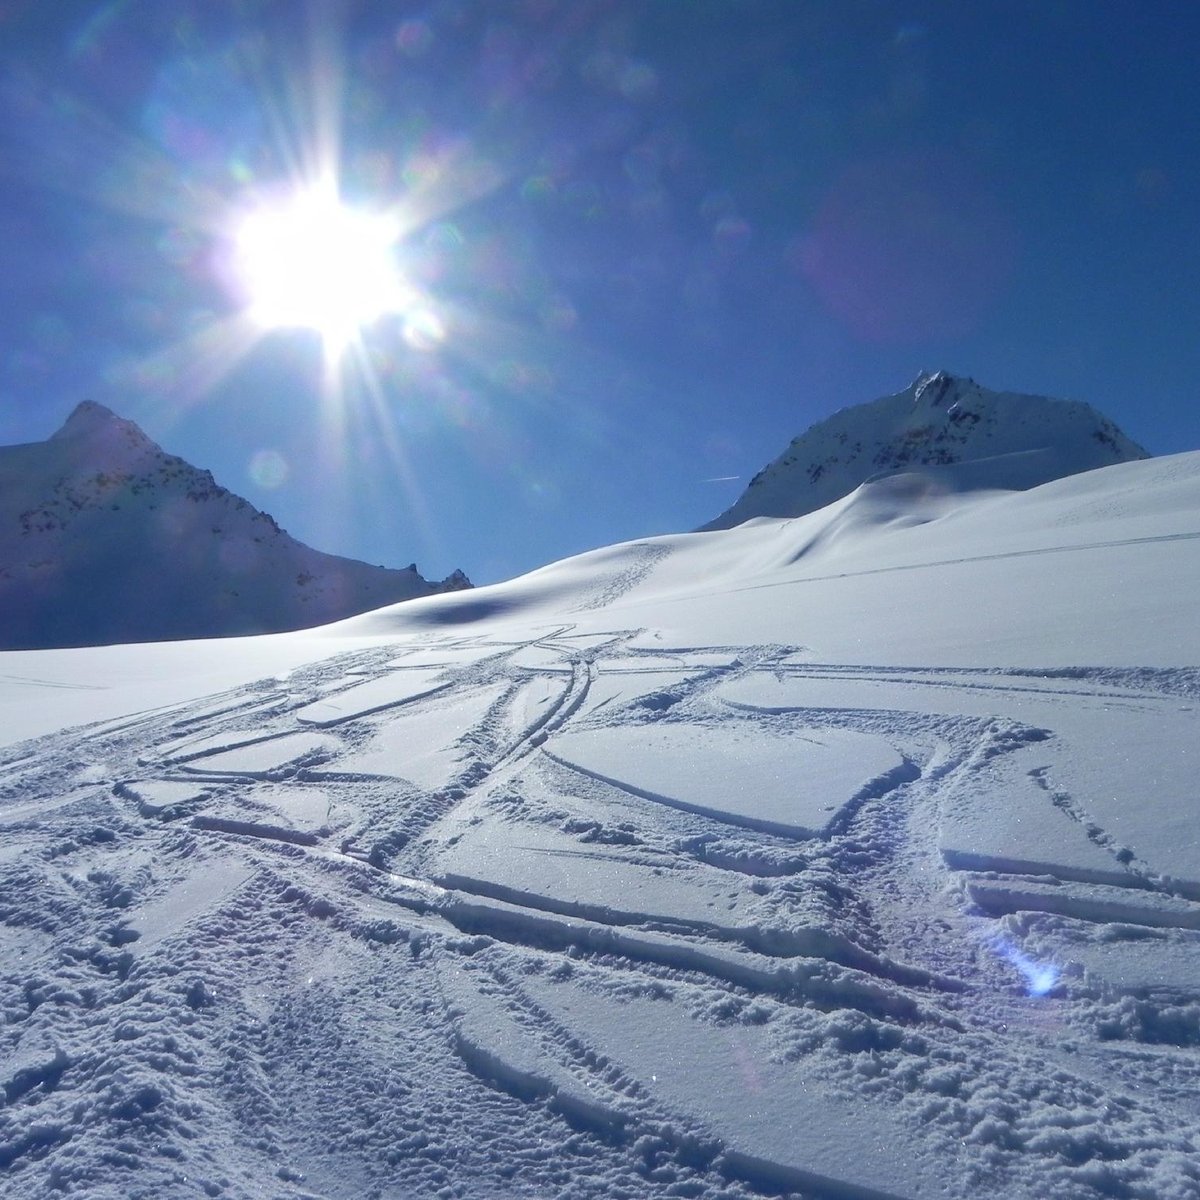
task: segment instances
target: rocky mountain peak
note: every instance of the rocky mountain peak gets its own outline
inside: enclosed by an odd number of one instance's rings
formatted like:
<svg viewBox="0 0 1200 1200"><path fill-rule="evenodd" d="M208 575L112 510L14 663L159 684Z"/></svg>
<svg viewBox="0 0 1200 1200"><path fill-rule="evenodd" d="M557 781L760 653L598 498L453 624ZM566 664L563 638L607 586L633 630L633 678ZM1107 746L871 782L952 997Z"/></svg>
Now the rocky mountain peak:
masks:
<svg viewBox="0 0 1200 1200"><path fill-rule="evenodd" d="M1022 490L1057 478L1149 455L1088 404L1019 393L991 391L970 378L942 370L921 373L905 391L839 411L793 440L784 453L757 474L737 502L702 530L730 528L754 517L795 517L828 505L880 474L1011 457L1012 471L988 468L989 486Z"/></svg>
<svg viewBox="0 0 1200 1200"><path fill-rule="evenodd" d="M104 405L89 399L79 403L72 411L62 426L51 436L51 440L62 440L70 438L92 437L98 434L116 434L132 435L142 442L150 441L139 427L133 422L120 417Z"/></svg>
<svg viewBox="0 0 1200 1200"><path fill-rule="evenodd" d="M61 446L65 455L79 468L92 467L127 470L142 466L152 459L170 457L132 421L121 417L102 404L88 400L78 404L61 427L52 435L46 444Z"/></svg>
<svg viewBox="0 0 1200 1200"><path fill-rule="evenodd" d="M47 441L0 449L0 610L7 616L0 632L0 648L26 648L201 637L276 631L313 626L400 601L471 585L459 571L440 583L423 579L415 569L393 570L321 553L291 538L270 516L219 485L210 473L164 451L136 425L96 402L86 401L75 408L61 428Z"/></svg>
<svg viewBox="0 0 1200 1200"><path fill-rule="evenodd" d="M911 386L914 402L931 408L940 407L949 409L965 395L980 393L981 389L973 379L963 376L957 376L943 370L933 372L921 372Z"/></svg>

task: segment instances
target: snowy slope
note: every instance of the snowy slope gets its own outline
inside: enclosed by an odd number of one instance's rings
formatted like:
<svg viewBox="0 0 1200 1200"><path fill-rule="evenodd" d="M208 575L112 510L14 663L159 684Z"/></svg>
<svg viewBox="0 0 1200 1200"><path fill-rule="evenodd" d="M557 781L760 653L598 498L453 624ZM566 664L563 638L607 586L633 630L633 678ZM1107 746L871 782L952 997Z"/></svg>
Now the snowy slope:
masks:
<svg viewBox="0 0 1200 1200"><path fill-rule="evenodd" d="M163 451L135 425L93 402L80 404L61 429L46 442L0 448L0 645L11 648L66 646L270 632L314 625L387 603L470 585L459 572L440 584L428 583L413 567L391 570L321 553L293 540L268 516L215 483L212 476Z"/></svg>
<svg viewBox="0 0 1200 1200"><path fill-rule="evenodd" d="M117 649L0 654L0 699L43 711L41 737L0 750L0 1178L4 1196L457 1197L950 1197L1183 1200L1200 1192L1200 826L1196 785L1200 694L1200 453L1116 465L1018 492L977 487L953 465L892 474L804 517L607 547L495 587L401 604L317 630L260 639L132 648L121 680L112 679ZM136 677L157 653L179 682L138 709ZM97 724L55 729L54 710L70 688ZM198 698L219 668L224 691Z"/></svg>
<svg viewBox="0 0 1200 1200"><path fill-rule="evenodd" d="M793 440L785 452L757 474L737 502L703 529L728 529L756 516L789 517L812 512L848 494L870 478L920 465L972 464L969 485L982 488L1024 489L1069 475L1124 461L1146 458L1146 452L1087 404L985 389L970 379L941 372L921 375L903 392L839 411Z"/></svg>

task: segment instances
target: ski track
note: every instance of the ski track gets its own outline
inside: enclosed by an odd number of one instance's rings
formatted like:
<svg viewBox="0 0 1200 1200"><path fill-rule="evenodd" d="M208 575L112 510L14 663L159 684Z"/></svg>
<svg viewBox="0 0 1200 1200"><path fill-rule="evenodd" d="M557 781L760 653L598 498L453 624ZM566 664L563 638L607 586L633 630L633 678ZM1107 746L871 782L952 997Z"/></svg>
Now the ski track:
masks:
<svg viewBox="0 0 1200 1200"><path fill-rule="evenodd" d="M0 770L0 828L23 849L0 854L0 1184L14 1200L44 1195L704 1197L884 1195L864 1165L806 1163L754 1146L720 1104L690 1105L645 1076L602 1031L622 1003L692 1022L709 1037L770 1038L769 1072L803 1071L816 1095L856 1089L909 1128L932 1157L961 1163L946 1187L995 1196L1195 1196L1200 1085L1200 980L1131 991L1093 965L1105 939L1174 938L1200 960L1198 896L1138 856L1036 757L1058 734L1030 716L1094 703L1151 711L1200 694L1196 671L1005 671L820 665L797 646L650 647L636 628L583 638L562 624L510 642L452 638L420 643L409 667L394 646L358 652L202 702L14 746ZM795 837L705 805L661 799L555 755L556 735L632 725L815 738L823 730L884 740L906 764L881 783L829 797L837 811L821 834ZM959 803L991 779L1026 780L1028 805L1078 832L1080 864L1033 874L987 850L974 868L945 841ZM481 714L427 769L439 784L338 769L392 722L437 714L474 695ZM632 700L592 697L606 660L635 676L642 656L648 690ZM567 873L529 871L523 890L506 881L498 857L538 854ZM643 554L613 586L631 589L658 561ZM926 699L916 707L882 703L900 687ZM767 702L776 684L813 703ZM555 669L509 662L532 649ZM676 681L658 687L666 656L678 664Z"/></svg>

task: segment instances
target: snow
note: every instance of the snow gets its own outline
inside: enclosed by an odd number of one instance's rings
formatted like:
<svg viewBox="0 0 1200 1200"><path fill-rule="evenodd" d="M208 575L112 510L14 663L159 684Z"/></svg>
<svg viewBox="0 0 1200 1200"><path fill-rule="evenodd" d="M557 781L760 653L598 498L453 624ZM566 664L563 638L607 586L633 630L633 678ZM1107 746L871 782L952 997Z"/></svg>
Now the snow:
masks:
<svg viewBox="0 0 1200 1200"><path fill-rule="evenodd" d="M499 686L475 691L463 688L450 705L433 707L409 714L393 716L379 724L360 748L339 758L328 768L338 775L358 774L402 777L429 791L435 791L446 786L463 769L467 751L459 743L482 723L487 713L508 689Z"/></svg>
<svg viewBox="0 0 1200 1200"><path fill-rule="evenodd" d="M1195 711L1175 696L1094 683L1030 678L1017 672L990 678L943 672L924 680L918 672L904 672L902 684L870 678L870 673L819 673L814 681L803 668L792 668L788 677L736 682L722 693L741 708L753 701L771 711L808 711L811 703L869 706L930 716L949 710L992 722L966 770L946 774L942 848L953 865L1035 872L1050 868L1074 878L1122 882L1139 863L1185 894L1200 895L1200 882L1194 876L1198 844L1191 811L1178 809L1195 779ZM989 811L988 795L1004 796L1003 812ZM1084 812L1104 833L1085 831ZM1047 846L1055 848L1053 863L1044 861Z"/></svg>
<svg viewBox="0 0 1200 1200"><path fill-rule="evenodd" d="M741 1172L784 1187L814 1188L833 1194L872 1197L895 1196L898 1176L920 1180L920 1173L907 1150L905 1128L881 1105L865 1106L839 1093L837 1086L814 1072L797 1088L797 1077L808 1073L778 1059L769 1028L749 1022L730 1028L683 1016L670 1001L614 997L580 987L536 983L529 990L547 1006L548 1012L624 1063L636 1064L630 1074L661 1104L695 1114L703 1124L691 1134L719 1138L726 1163ZM730 1080L735 1086L713 1088L713 1079ZM935 1177L920 1182L935 1186Z"/></svg>
<svg viewBox="0 0 1200 1200"><path fill-rule="evenodd" d="M178 769L185 772L251 777L262 777L298 760L318 755L324 760L342 748L341 740L326 734L301 732L235 744L228 748L198 755L185 763L177 759Z"/></svg>
<svg viewBox="0 0 1200 1200"><path fill-rule="evenodd" d="M742 896L740 882L722 878L722 872L700 866L681 867L664 855L622 852L619 847L580 839L579 833L543 826L516 826L495 817L478 821L438 856L436 880L444 887L610 924L633 924L662 920L730 932ZM565 824L587 835L595 824L579 818Z"/></svg>
<svg viewBox="0 0 1200 1200"><path fill-rule="evenodd" d="M816 512L602 549L493 588L411 601L302 634L0 654L0 1175L5 1196L490 1197L803 1197L1192 1198L1200 1191L1200 839L1196 723L1200 694L1200 454L1122 463L1014 491L1008 471L919 466L862 485Z"/></svg>
<svg viewBox="0 0 1200 1200"><path fill-rule="evenodd" d="M299 709L295 715L298 722L325 727L336 724L409 702L442 689L445 685L440 682L442 672L436 669L418 669L408 671L395 671L335 693L331 698L315 702Z"/></svg>
<svg viewBox="0 0 1200 1200"><path fill-rule="evenodd" d="M208 863L191 874L186 874L161 895L132 911L125 927L134 937L134 954L144 955L215 905L220 905L253 877L255 870L234 856L214 863Z"/></svg>
<svg viewBox="0 0 1200 1200"><path fill-rule="evenodd" d="M912 776L902 754L879 737L835 728L798 728L781 737L750 725L731 721L717 726L665 723L632 728L624 724L558 735L544 748L547 754L589 776L647 799L743 827L800 839L826 832L846 805L883 792Z"/></svg>
<svg viewBox="0 0 1200 1200"><path fill-rule="evenodd" d="M139 717L185 705L259 678L262 687L248 690L256 697L279 692L278 677L323 655L334 655L341 648L304 633L260 637L38 651L0 651L0 747L70 726L105 723L111 729ZM196 705L186 713L197 720L204 716L204 706ZM242 695L236 703L248 704L252 701ZM221 700L214 708L233 702Z"/></svg>

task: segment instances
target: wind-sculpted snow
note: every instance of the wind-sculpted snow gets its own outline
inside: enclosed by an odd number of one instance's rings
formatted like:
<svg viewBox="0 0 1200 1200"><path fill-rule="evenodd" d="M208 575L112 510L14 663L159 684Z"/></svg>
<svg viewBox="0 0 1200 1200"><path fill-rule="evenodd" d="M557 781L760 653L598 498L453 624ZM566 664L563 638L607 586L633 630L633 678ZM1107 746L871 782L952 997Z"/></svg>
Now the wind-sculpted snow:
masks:
<svg viewBox="0 0 1200 1200"><path fill-rule="evenodd" d="M117 706L91 727L53 731L0 752L0 1188L6 1196L538 1197L733 1200L763 1197L1187 1198L1200 1190L1200 851L1196 838L1194 601L1144 581L1195 578L1198 539L1136 541L1186 532L1179 480L1146 463L1173 498L1161 511L1117 468L1105 518L1096 481L969 504L940 519L794 552L829 515L584 557L498 590L500 618L461 620L463 600L419 601L313 638L308 661L218 693L140 712ZM967 545L1004 554L1005 589L962 561ZM1047 552L1096 556L1087 569L1047 575ZM1079 514L1086 494L1089 519L1021 526L1030 511ZM921 604L908 604L900 580L924 581ZM1057 641L1073 611L1077 642Z"/></svg>

